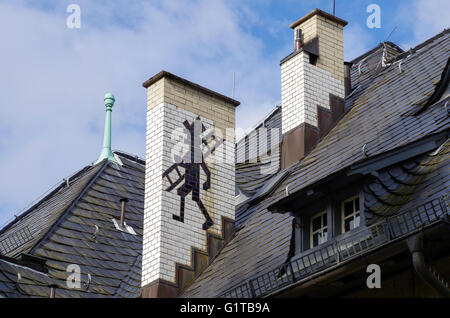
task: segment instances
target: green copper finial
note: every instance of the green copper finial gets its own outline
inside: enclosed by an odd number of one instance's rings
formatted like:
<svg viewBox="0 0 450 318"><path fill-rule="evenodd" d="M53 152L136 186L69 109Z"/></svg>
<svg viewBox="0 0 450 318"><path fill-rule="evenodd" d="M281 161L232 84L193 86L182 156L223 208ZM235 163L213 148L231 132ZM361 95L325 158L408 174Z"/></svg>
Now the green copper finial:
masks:
<svg viewBox="0 0 450 318"><path fill-rule="evenodd" d="M112 109L113 105L114 105L115 99L112 93L106 93L104 99L104 103L107 109Z"/></svg>
<svg viewBox="0 0 450 318"><path fill-rule="evenodd" d="M106 93L104 99L104 103L106 107L106 115L104 135L103 149L99 158L95 163L96 164L106 159L112 162L117 163L116 159L115 159L111 149L111 118L112 108L114 104L115 99L112 93Z"/></svg>

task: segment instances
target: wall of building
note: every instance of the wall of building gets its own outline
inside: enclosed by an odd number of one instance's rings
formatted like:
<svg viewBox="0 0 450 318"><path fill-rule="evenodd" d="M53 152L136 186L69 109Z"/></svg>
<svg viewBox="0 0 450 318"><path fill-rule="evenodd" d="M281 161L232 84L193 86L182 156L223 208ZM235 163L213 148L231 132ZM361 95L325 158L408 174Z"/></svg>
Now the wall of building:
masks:
<svg viewBox="0 0 450 318"><path fill-rule="evenodd" d="M304 36L304 43L306 43L315 37L319 37L319 58L317 62L318 67L329 72L333 77L344 85L344 65L343 26L320 15L315 15L293 29L295 30L301 29ZM295 37L295 31L294 33L294 39Z"/></svg>
<svg viewBox="0 0 450 318"><path fill-rule="evenodd" d="M301 52L284 62L281 66L282 107L282 123L283 121L282 133L285 134L302 123L306 123L318 127L317 107L320 106L330 110L330 94L344 98L345 92L343 84L338 80L328 71L318 66L309 63L309 54L306 52Z"/></svg>

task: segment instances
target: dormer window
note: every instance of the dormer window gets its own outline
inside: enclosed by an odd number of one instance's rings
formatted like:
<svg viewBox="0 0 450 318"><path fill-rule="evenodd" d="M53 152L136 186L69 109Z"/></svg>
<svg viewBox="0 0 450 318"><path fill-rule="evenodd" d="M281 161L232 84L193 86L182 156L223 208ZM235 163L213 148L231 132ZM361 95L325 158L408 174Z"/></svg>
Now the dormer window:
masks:
<svg viewBox="0 0 450 318"><path fill-rule="evenodd" d="M350 189L346 189L345 193L337 193L334 198L326 200L319 200L310 205L302 211L300 210L295 215L296 219L295 236L295 253L298 254L317 247L324 243L326 245L331 244L340 236L348 237L347 233L355 229L359 229L365 224L364 217L364 211L362 207L363 196L359 190L361 185L355 185Z"/></svg>
<svg viewBox="0 0 450 318"><path fill-rule="evenodd" d="M328 237L327 213L327 212L328 211L324 211L312 216L310 222L310 247L312 248L321 244L327 241Z"/></svg>
<svg viewBox="0 0 450 318"><path fill-rule="evenodd" d="M341 206L342 226L342 233L344 233L354 229L355 228L359 227L360 223L360 213L359 200L359 196L355 196L342 202Z"/></svg>

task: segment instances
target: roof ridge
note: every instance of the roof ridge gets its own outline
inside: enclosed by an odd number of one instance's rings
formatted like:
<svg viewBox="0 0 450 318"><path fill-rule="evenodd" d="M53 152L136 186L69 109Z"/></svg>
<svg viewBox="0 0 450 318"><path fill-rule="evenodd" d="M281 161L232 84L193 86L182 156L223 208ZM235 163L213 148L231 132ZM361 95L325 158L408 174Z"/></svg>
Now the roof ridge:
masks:
<svg viewBox="0 0 450 318"><path fill-rule="evenodd" d="M370 77L372 82L382 75L390 70L392 65L396 63L406 57L413 54L418 53L417 51L434 42L434 41L447 34L450 33L450 29L444 29L443 31L436 35L426 40L415 47L409 50L399 54L392 58L387 66L381 68L375 73ZM345 99L352 97L353 93L358 89L360 85L358 85ZM387 42L382 42L378 45L380 46L384 43L389 43ZM355 105L351 107L352 110ZM365 89L368 87L364 88Z"/></svg>
<svg viewBox="0 0 450 318"><path fill-rule="evenodd" d="M246 130L243 134L235 143L236 145L243 141L245 137L250 136L251 133L257 129L267 121L273 117L278 111L280 111L282 106L280 102L277 105L268 112L257 122Z"/></svg>
<svg viewBox="0 0 450 318"><path fill-rule="evenodd" d="M130 273L132 272L134 267L137 263L142 262L142 254L138 254L135 259L133 263L130 267L126 274L112 296L121 296L119 295L118 294L121 289L122 289L125 284L128 284L124 281L129 277L131 277Z"/></svg>
<svg viewBox="0 0 450 318"><path fill-rule="evenodd" d="M98 171L95 174L81 190L80 192L68 207L60 214L56 220L45 232L40 234L40 238L33 245L30 249L29 252L31 255L41 243L46 239L61 222L64 218L77 204L87 191L97 179L104 171L109 164L109 160L105 159L104 160Z"/></svg>
<svg viewBox="0 0 450 318"><path fill-rule="evenodd" d="M123 157L137 163L141 164L145 166L145 159L140 158L139 156L128 153L124 151L118 150L114 150L113 153Z"/></svg>
<svg viewBox="0 0 450 318"><path fill-rule="evenodd" d="M372 54L376 52L380 49L383 48L384 44L388 44L389 45L397 50L402 51L398 53L401 54L405 52L405 51L396 44L390 41L385 41L379 43L373 48L366 52L349 61L349 63L354 64L358 63L359 62Z"/></svg>
<svg viewBox="0 0 450 318"><path fill-rule="evenodd" d="M416 53L417 51L438 39L449 33L450 33L450 29L446 28L444 30L437 34L425 40L414 47L411 48L396 56L393 60L392 62L398 61L398 60L402 59L412 53Z"/></svg>
<svg viewBox="0 0 450 318"><path fill-rule="evenodd" d="M383 44L388 44L397 49L403 51L397 55L392 61L396 61L403 58L412 52L413 53L431 43L435 40L450 32L450 29L446 28L444 30L437 34L427 39L413 47L408 50L404 50L392 41L385 41L381 42L376 46L370 50L351 60L350 63L354 64L358 62L362 59L374 53L379 49L383 47Z"/></svg>
<svg viewBox="0 0 450 318"><path fill-rule="evenodd" d="M63 179L63 181L56 186L56 185L53 186L43 194L40 196L44 196L42 198L37 200L30 203L29 207L22 210L24 212L19 212L20 214L0 229L0 235L4 234L7 230L34 210L36 208L46 201L58 192L68 184L66 180L75 179L81 176L83 173L87 171L94 166L88 165L79 170L67 178Z"/></svg>

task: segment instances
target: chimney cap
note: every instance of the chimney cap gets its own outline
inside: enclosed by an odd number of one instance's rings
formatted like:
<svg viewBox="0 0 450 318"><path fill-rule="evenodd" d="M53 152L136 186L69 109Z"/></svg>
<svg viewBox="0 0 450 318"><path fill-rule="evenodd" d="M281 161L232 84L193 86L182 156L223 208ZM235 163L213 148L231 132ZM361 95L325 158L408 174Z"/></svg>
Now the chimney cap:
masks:
<svg viewBox="0 0 450 318"><path fill-rule="evenodd" d="M205 94L219 99L224 101L229 104L233 105L235 107L239 106L240 102L221 94L204 87L197 84L175 75L169 72L163 70L143 83L142 85L144 88L148 88L159 80L163 78L168 78L172 80L176 81L184 85L189 86L194 89L198 90Z"/></svg>
<svg viewBox="0 0 450 318"><path fill-rule="evenodd" d="M290 25L290 28L294 29L299 25L316 15L319 15L327 19L337 23L343 26L347 26L348 22L333 15L316 8L295 22Z"/></svg>

